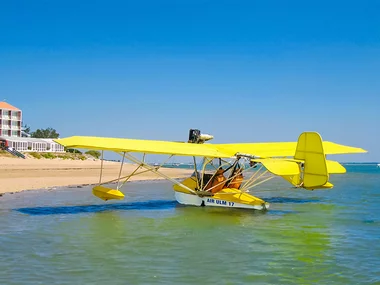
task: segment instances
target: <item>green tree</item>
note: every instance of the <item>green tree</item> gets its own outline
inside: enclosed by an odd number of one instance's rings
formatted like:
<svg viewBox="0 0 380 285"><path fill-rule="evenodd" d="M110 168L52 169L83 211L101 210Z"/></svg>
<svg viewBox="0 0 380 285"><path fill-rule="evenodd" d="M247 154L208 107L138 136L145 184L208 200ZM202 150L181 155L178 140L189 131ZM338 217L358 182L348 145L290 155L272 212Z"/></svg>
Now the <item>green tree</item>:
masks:
<svg viewBox="0 0 380 285"><path fill-rule="evenodd" d="M74 153L82 154L82 152L76 149L70 148L66 148L65 150L67 151L65 152Z"/></svg>
<svg viewBox="0 0 380 285"><path fill-rule="evenodd" d="M59 137L59 133L56 132L56 130L50 127L46 129L38 129L35 131L31 133L31 137L36 138L57 138Z"/></svg>
<svg viewBox="0 0 380 285"><path fill-rule="evenodd" d="M25 124L23 124L22 129L25 133L30 134L31 131L30 126L29 126Z"/></svg>

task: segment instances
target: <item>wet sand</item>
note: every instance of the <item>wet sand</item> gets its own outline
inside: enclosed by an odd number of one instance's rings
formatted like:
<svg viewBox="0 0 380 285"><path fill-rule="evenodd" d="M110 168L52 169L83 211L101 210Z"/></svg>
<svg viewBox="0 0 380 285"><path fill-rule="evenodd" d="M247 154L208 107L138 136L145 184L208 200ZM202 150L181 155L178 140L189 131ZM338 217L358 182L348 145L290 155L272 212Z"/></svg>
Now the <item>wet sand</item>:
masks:
<svg viewBox="0 0 380 285"><path fill-rule="evenodd" d="M99 182L100 168L100 161L84 160L86 161L76 160L21 159L0 157L0 193L17 192L25 190L49 188L59 186L69 186L91 184L95 184ZM120 168L120 163L116 162L104 161L102 179L103 182L112 180L118 177ZM163 168L159 170L172 178L180 178L185 177L191 174L192 170L187 169L167 168ZM133 177L129 181L162 179L161 177L151 172L147 172ZM130 174L137 166L130 164L124 164L121 176Z"/></svg>

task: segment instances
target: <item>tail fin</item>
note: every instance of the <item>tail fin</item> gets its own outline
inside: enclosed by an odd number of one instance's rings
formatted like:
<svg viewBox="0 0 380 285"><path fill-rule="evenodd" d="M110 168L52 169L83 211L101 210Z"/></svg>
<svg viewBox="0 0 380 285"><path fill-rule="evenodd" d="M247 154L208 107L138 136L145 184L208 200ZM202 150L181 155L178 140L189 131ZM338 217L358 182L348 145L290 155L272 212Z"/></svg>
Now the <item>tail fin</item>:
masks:
<svg viewBox="0 0 380 285"><path fill-rule="evenodd" d="M315 132L303 132L299 137L294 158L295 159L304 161L304 165L302 181L303 181L302 187L306 189L325 188L330 188L334 185L328 183L329 175L321 136Z"/></svg>
<svg viewBox="0 0 380 285"><path fill-rule="evenodd" d="M289 158L267 158L251 159L252 162L260 163L270 172L281 177L293 185L298 188L301 187L308 190L332 188L334 185L329 182L329 174L334 174L345 173L346 169L342 165L335 161L326 160L322 138L317 132L304 132L299 137L295 153L293 159Z"/></svg>

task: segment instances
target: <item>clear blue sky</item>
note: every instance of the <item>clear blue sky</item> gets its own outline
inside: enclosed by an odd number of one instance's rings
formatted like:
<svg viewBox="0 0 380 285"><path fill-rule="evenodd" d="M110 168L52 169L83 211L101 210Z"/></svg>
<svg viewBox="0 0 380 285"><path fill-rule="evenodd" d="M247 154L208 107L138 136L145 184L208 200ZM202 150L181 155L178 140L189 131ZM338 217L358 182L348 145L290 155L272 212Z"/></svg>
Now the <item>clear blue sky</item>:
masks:
<svg viewBox="0 0 380 285"><path fill-rule="evenodd" d="M34 129L52 126L64 137L74 135L87 135L169 140L187 140L188 128L197 128L214 135L216 143L278 141L295 141L302 131L311 130L320 132L325 140L366 148L369 154L344 156L337 158L342 161L380 161L380 32L379 1L173 1L0 1L0 98L22 109L24 113L24 122Z"/></svg>

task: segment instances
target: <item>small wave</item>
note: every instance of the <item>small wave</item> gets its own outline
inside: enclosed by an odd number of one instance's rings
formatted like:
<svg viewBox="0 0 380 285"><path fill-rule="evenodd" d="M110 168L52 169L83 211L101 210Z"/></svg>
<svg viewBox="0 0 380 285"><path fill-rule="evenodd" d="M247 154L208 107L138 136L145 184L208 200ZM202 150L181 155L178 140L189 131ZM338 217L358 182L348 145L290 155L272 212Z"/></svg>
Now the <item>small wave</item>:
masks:
<svg viewBox="0 0 380 285"><path fill-rule="evenodd" d="M270 197L263 200L267 201L265 202L274 203L295 203L299 204L308 203L319 203L322 201L319 199L308 199L300 198L282 197Z"/></svg>

